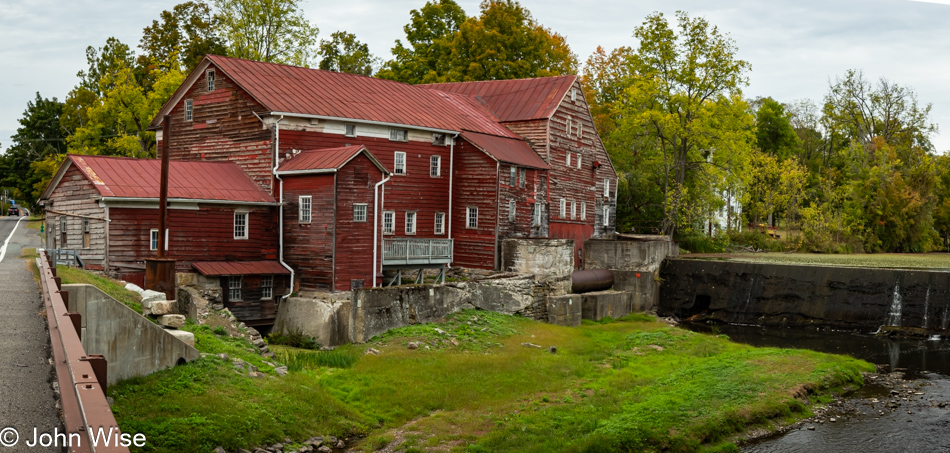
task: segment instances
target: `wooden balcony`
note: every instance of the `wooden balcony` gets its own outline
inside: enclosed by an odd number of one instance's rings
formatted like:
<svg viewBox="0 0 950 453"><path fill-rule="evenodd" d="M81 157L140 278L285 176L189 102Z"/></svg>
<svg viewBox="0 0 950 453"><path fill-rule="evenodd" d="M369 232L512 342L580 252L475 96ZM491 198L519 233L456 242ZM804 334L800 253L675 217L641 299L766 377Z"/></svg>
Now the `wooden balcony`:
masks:
<svg viewBox="0 0 950 453"><path fill-rule="evenodd" d="M451 262L453 257L453 239L426 239L404 238L384 239L383 250L383 266L392 267L402 267L425 266L447 264Z"/></svg>

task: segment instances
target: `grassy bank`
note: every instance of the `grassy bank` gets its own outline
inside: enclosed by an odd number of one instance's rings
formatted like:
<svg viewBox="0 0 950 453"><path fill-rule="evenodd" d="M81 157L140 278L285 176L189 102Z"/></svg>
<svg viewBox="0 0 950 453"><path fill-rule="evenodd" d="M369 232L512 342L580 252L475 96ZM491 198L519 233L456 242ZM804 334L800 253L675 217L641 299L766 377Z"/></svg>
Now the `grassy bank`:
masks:
<svg viewBox="0 0 950 453"><path fill-rule="evenodd" d="M127 290L124 285L113 279L84 270L61 265L56 268L56 275L61 278L63 284L90 284L95 286L110 296L134 310L138 313L142 313L141 299L141 295L135 292Z"/></svg>
<svg viewBox="0 0 950 453"><path fill-rule="evenodd" d="M873 254L826 254L804 253L740 253L742 254L700 255L683 255L690 258L762 262L770 263L833 266L883 268L920 269L950 270L950 254L944 253L910 254L893 254L889 253Z"/></svg>
<svg viewBox="0 0 950 453"><path fill-rule="evenodd" d="M257 365L267 377L255 378L236 372L232 363L210 355L195 362L110 387L115 413L124 432L144 432L150 441L146 451L208 451L219 444L232 451L290 438L299 441L314 435L367 436L359 446L366 452L386 448L410 453L432 449L479 452L530 451L692 451L700 448L729 450L728 436L749 426L805 416L810 412L800 399L861 381L860 371L873 371L872 365L854 359L805 351L757 348L731 343L727 339L673 328L642 315L619 321L565 328L492 313L463 312L437 325L421 325L395 330L366 345L349 345L330 352L274 347L277 357L292 370L286 377L276 377L270 367L250 351L245 341L218 335L206 327L196 328L197 346L202 352L224 352ZM380 355L362 355L368 347L380 350Z"/></svg>

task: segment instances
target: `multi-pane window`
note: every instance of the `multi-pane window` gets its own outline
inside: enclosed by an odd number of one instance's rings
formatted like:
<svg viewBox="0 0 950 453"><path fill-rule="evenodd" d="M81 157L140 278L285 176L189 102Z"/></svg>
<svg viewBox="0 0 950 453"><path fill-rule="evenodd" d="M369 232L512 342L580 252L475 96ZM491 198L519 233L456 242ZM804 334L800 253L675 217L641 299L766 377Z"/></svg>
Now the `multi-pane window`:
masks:
<svg viewBox="0 0 950 453"><path fill-rule="evenodd" d="M193 121L193 100L187 98L184 103L184 109L185 121Z"/></svg>
<svg viewBox="0 0 950 453"><path fill-rule="evenodd" d="M230 301L242 301L242 276L229 276L228 279L228 293Z"/></svg>
<svg viewBox="0 0 950 453"><path fill-rule="evenodd" d="M610 197L610 182L609 178L605 178L603 186L604 186L604 191L603 196L606 198Z"/></svg>
<svg viewBox="0 0 950 453"><path fill-rule="evenodd" d="M572 220L576 219L577 206L576 201L571 201L571 218Z"/></svg>
<svg viewBox="0 0 950 453"><path fill-rule="evenodd" d="M608 206L604 206L603 209L603 225L605 226L609 225L610 215L610 211Z"/></svg>
<svg viewBox="0 0 950 453"><path fill-rule="evenodd" d="M439 235L445 234L445 212L436 212L434 219L434 234Z"/></svg>
<svg viewBox="0 0 950 453"><path fill-rule="evenodd" d="M354 204L353 211L353 222L367 222L367 215L368 205L364 203Z"/></svg>
<svg viewBox="0 0 950 453"><path fill-rule="evenodd" d="M405 234L416 234L416 212L406 212L405 219Z"/></svg>
<svg viewBox="0 0 950 453"><path fill-rule="evenodd" d="M524 188L526 184L526 169L524 168L519 168L519 186L520 188Z"/></svg>
<svg viewBox="0 0 950 453"><path fill-rule="evenodd" d="M395 141L403 141L403 142L408 140L408 131L405 129L390 129L390 140Z"/></svg>
<svg viewBox="0 0 950 453"><path fill-rule="evenodd" d="M273 298L273 275L262 275L261 278L261 299L269 299Z"/></svg>
<svg viewBox="0 0 950 453"><path fill-rule="evenodd" d="M158 229L150 229L150 250L154 251L158 250L158 246L159 238ZM168 237L169 239L168 229L166 229L165 234L164 248L167 252L169 245Z"/></svg>
<svg viewBox="0 0 950 453"><path fill-rule="evenodd" d="M383 211L383 234L394 234L394 227L395 211Z"/></svg>
<svg viewBox="0 0 950 453"><path fill-rule="evenodd" d="M207 87L207 91L210 92L215 90L215 72L213 69L209 69L206 73Z"/></svg>
<svg viewBox="0 0 950 453"><path fill-rule="evenodd" d="M509 186L511 187L515 187L516 185L517 169L514 165L510 167L509 176Z"/></svg>
<svg viewBox="0 0 950 453"><path fill-rule="evenodd" d="M580 204L580 220L586 220L586 202L582 201Z"/></svg>
<svg viewBox="0 0 950 453"><path fill-rule="evenodd" d="M397 151L394 155L394 174L406 174L406 153Z"/></svg>
<svg viewBox="0 0 950 453"><path fill-rule="evenodd" d="M248 239L248 212L235 212L234 217L234 226L233 224L234 239Z"/></svg>
<svg viewBox="0 0 950 453"><path fill-rule="evenodd" d="M516 201L514 200L510 200L509 203L509 214L508 218L510 222L514 222L516 219Z"/></svg>
<svg viewBox="0 0 950 453"><path fill-rule="evenodd" d="M566 208L567 204L566 203L566 199L561 198L560 201L559 217L562 219L566 218Z"/></svg>
<svg viewBox="0 0 950 453"><path fill-rule="evenodd" d="M430 177L439 177L441 174L441 156L434 155L430 157Z"/></svg>
<svg viewBox="0 0 950 453"><path fill-rule="evenodd" d="M356 135L356 125L354 124L344 124L344 135L348 137L355 137Z"/></svg>
<svg viewBox="0 0 950 453"><path fill-rule="evenodd" d="M478 207L467 207L467 219L466 224L467 228L478 228Z"/></svg>
<svg viewBox="0 0 950 453"><path fill-rule="evenodd" d="M307 224L311 223L312 219L312 196L306 195L308 196L300 196L298 205L299 209L298 217L299 223L303 224Z"/></svg>
<svg viewBox="0 0 950 453"><path fill-rule="evenodd" d="M540 226L542 222L542 214L543 210L542 203L538 202L534 206L534 210L533 217L532 226Z"/></svg>

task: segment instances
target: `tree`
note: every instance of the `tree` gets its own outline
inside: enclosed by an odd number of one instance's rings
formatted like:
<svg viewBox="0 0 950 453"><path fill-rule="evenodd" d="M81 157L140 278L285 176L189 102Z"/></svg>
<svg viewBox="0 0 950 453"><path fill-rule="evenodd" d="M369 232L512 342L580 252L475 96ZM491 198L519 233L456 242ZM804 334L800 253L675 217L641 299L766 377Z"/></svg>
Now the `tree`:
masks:
<svg viewBox="0 0 950 453"><path fill-rule="evenodd" d="M467 18L461 7L452 0L428 1L421 9L410 11L410 23L404 26L408 47L398 40L392 50L393 59L385 63L383 69L377 73L377 77L409 83L420 83L436 80L449 72L450 68L454 37L458 32L460 26Z"/></svg>
<svg viewBox="0 0 950 453"><path fill-rule="evenodd" d="M633 49L625 46L615 49L609 54L599 45L594 53L587 59L581 79L583 88L593 116L595 125L602 136L608 136L616 127L617 116L613 113L620 105L631 76L630 71L629 59L633 53Z"/></svg>
<svg viewBox="0 0 950 453"><path fill-rule="evenodd" d="M321 40L319 54L321 58L318 69L371 76L380 61L371 54L367 45L357 40L356 35L342 31L338 31L331 34L331 40Z"/></svg>
<svg viewBox="0 0 950 453"><path fill-rule="evenodd" d="M319 30L305 18L300 7L301 0L215 0L221 32L230 56L252 60L295 65L308 67L317 54L317 37Z"/></svg>
<svg viewBox="0 0 950 453"><path fill-rule="evenodd" d="M5 154L0 157L0 169L4 169L0 176L0 187L10 187L14 189L14 195L25 205L34 206L39 193L35 191L35 186L40 180L31 167L34 162L52 157L65 155L66 147L66 131L61 128L59 121L65 106L55 98L45 99L38 93L33 101L28 102L27 107L19 121L20 125L12 139L12 144Z"/></svg>
<svg viewBox="0 0 950 453"><path fill-rule="evenodd" d="M764 152L774 155L780 163L791 156L796 154L800 146L800 142L790 122L783 106L771 98L765 98L756 113L756 142L759 149Z"/></svg>
<svg viewBox="0 0 950 453"><path fill-rule="evenodd" d="M685 12L678 12L678 33L670 28L662 13L653 13L633 34L641 43L629 60L630 86L625 90L626 99L617 112L621 116L617 133L642 137L639 141L650 147L638 150L628 149L621 152L649 152L662 179L659 184L666 198L662 221L665 234L702 223L708 214L723 205L721 193L736 191L751 145L752 118L741 96L741 87L747 83L745 76L750 64L736 58L735 44L702 18L691 19Z"/></svg>
<svg viewBox="0 0 950 453"><path fill-rule="evenodd" d="M162 63L162 69L168 69L172 66L183 68L187 73L198 64L206 54L226 55L226 50L221 39L218 35L220 17L215 16L207 3L200 1L190 1L176 5L171 11L163 11L160 16L160 20L153 20L151 25L145 28L139 46L144 53L140 58L144 62L152 61Z"/></svg>
<svg viewBox="0 0 950 453"><path fill-rule="evenodd" d="M378 77L410 83L422 83L526 78L576 73L577 59L562 36L538 24L528 10L514 0L486 0L481 3L481 16L464 19L464 12L452 0L443 0L438 3L429 3L420 11L412 11L412 22L405 27L411 49L398 42L393 50L394 60L386 63Z"/></svg>

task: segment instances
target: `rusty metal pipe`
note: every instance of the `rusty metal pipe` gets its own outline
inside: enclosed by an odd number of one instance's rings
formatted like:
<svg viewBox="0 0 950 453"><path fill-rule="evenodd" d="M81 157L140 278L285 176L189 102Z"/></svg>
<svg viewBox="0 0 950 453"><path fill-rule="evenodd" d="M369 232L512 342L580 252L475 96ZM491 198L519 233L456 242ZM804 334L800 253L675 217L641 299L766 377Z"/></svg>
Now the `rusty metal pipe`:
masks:
<svg viewBox="0 0 950 453"><path fill-rule="evenodd" d="M614 277L612 271L604 269L595 269L591 270L573 271L571 279L572 283L571 289L572 293L582 293L610 289L614 283Z"/></svg>

